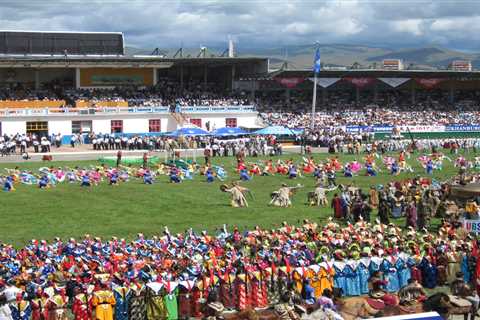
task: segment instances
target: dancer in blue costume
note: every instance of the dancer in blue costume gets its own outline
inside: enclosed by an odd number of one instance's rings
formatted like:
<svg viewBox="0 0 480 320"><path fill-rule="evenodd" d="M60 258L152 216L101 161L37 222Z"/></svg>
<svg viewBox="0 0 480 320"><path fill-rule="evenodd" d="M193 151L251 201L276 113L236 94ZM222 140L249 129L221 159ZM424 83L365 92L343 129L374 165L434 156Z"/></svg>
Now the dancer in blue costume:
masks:
<svg viewBox="0 0 480 320"><path fill-rule="evenodd" d="M433 173L433 162L430 158L426 164L426 172L429 176L430 175Z"/></svg>
<svg viewBox="0 0 480 320"><path fill-rule="evenodd" d="M133 293L131 292L133 291L128 288L124 287L116 287L113 291L113 292L115 299L115 320L128 320L129 318L129 300Z"/></svg>
<svg viewBox="0 0 480 320"><path fill-rule="evenodd" d="M396 161L392 163L391 168L391 175L397 175L399 172L399 167Z"/></svg>
<svg viewBox="0 0 480 320"><path fill-rule="evenodd" d="M244 181L248 181L252 179L251 178L248 174L247 170L246 169L242 169L241 171L240 169L240 180Z"/></svg>
<svg viewBox="0 0 480 320"><path fill-rule="evenodd" d="M371 164L367 164L366 168L366 172L367 176L376 176L377 174L375 170Z"/></svg>
<svg viewBox="0 0 480 320"><path fill-rule="evenodd" d="M360 287L360 294L368 294L369 290L368 286L368 282L370 275L370 273L368 269L368 262L366 258L365 257L360 260L356 270L358 275L359 275Z"/></svg>
<svg viewBox="0 0 480 320"><path fill-rule="evenodd" d="M5 180L3 188L4 191L7 192L13 191L15 190L13 186L13 178L10 176L8 176Z"/></svg>
<svg viewBox="0 0 480 320"><path fill-rule="evenodd" d="M346 295L349 296L356 296L360 295L360 279L358 274L357 273L356 268L348 264L344 267L343 272L345 274L346 280Z"/></svg>
<svg viewBox="0 0 480 320"><path fill-rule="evenodd" d="M150 171L151 170L146 170L143 176L144 185L145 184L149 184L149 185L153 184L153 177Z"/></svg>
<svg viewBox="0 0 480 320"><path fill-rule="evenodd" d="M400 289L399 282L398 274L397 270L391 262L386 259L384 259L381 265L381 269L384 275L384 278L387 282L385 289L389 292L396 292Z"/></svg>
<svg viewBox="0 0 480 320"><path fill-rule="evenodd" d="M81 187L90 187L91 185L90 178L88 174L86 174L82 176L81 181Z"/></svg>
<svg viewBox="0 0 480 320"><path fill-rule="evenodd" d="M429 259L430 257L429 258L428 256L423 258L419 266L420 270L421 270L423 283L422 283L425 288L434 289L437 285L437 281L438 271L436 265L432 263Z"/></svg>
<svg viewBox="0 0 480 320"><path fill-rule="evenodd" d="M309 278L304 280L303 289L303 298L304 298L306 303L310 305L316 304L315 289L311 286Z"/></svg>
<svg viewBox="0 0 480 320"><path fill-rule="evenodd" d="M462 258L461 265L461 272L462 270L464 280L468 283L471 279L471 275L469 265L469 258L467 254L464 254Z"/></svg>
<svg viewBox="0 0 480 320"><path fill-rule="evenodd" d="M295 165L292 165L289 169L288 175L289 179L293 179L297 178L298 172L297 174L297 169Z"/></svg>
<svg viewBox="0 0 480 320"><path fill-rule="evenodd" d="M171 184L172 183L180 183L181 181L178 175L178 170L174 165L171 169L169 175Z"/></svg>
<svg viewBox="0 0 480 320"><path fill-rule="evenodd" d="M44 175L40 178L39 183L39 188L44 189L42 188L47 188L48 186L49 180L47 175Z"/></svg>
<svg viewBox="0 0 480 320"><path fill-rule="evenodd" d="M109 184L112 185L118 185L118 174L117 172L113 172L110 177Z"/></svg>
<svg viewBox="0 0 480 320"><path fill-rule="evenodd" d="M207 178L207 182L210 183L214 182L214 173L212 169L212 168L209 167L206 172L205 174Z"/></svg>
<svg viewBox="0 0 480 320"><path fill-rule="evenodd" d="M353 175L350 165L347 165L344 170L344 177L349 177L349 178L353 177Z"/></svg>
<svg viewBox="0 0 480 320"><path fill-rule="evenodd" d="M407 264L403 259L399 258L400 259L397 259L394 265L398 272L399 287L401 288L407 285L409 280L411 277L411 272L410 268Z"/></svg>

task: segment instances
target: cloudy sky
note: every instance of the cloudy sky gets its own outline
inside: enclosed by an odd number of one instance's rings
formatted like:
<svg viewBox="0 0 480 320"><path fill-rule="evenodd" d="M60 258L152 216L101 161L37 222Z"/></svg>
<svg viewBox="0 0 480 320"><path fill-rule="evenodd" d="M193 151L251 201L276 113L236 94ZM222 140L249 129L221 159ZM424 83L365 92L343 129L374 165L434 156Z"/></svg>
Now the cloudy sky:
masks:
<svg viewBox="0 0 480 320"><path fill-rule="evenodd" d="M325 43L360 44L399 47L438 45L455 49L480 51L480 0L344 0L291 0L264 1L260 0L192 0L188 1L144 0L0 0L0 28L11 30L121 31L125 33L127 45L149 48L158 47L166 48L177 47L182 43L187 47L223 45L230 34L237 42L240 47L273 47L318 42Z"/></svg>

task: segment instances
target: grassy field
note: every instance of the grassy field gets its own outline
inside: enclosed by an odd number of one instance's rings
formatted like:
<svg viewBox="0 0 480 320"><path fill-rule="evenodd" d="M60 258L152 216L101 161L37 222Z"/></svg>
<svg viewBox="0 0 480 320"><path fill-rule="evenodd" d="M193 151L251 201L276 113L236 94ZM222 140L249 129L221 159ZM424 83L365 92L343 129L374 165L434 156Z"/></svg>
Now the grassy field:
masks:
<svg viewBox="0 0 480 320"><path fill-rule="evenodd" d="M203 230L213 231L224 224L236 225L243 229L259 225L265 227L277 226L283 221L294 223L305 218L317 221L325 221L331 214L331 208L306 207L306 194L314 188L314 179L309 176L292 181L283 176L257 177L243 185L251 189L255 199L249 198L249 208L229 208L229 195L219 191L220 180L208 185L203 176L196 176L193 181L186 181L180 184L169 184L167 176L160 176L154 185L145 185L139 180L133 180L116 187L108 186L105 181L100 186L89 188L82 188L77 184L60 184L54 188L41 190L34 186L16 185L17 191L9 193L0 192L0 241L21 245L31 239L51 239L55 237L79 237L86 233L104 237L117 236L131 239L139 232L149 235L159 234L167 224L171 231L181 231L191 227L198 231ZM279 188L283 182L293 185L300 183L305 186L293 197L293 208L277 208L268 206L270 192ZM403 174L393 179L384 169L376 178L361 176L352 179L338 178L339 183L352 182L361 187L367 188L371 185L383 184L394 179L402 179L412 175ZM239 177L234 171L234 158L215 158L212 163L225 166L231 181ZM441 180L457 172L452 163L445 162L443 171L434 173L435 178ZM6 169L18 166L22 169L36 170L45 164L39 163L3 164ZM52 166L90 166L97 162L51 162ZM415 167L415 174L422 174L423 170L413 156L408 162ZM356 157L345 155L340 157L342 162L351 161ZM300 155L287 155L282 158L292 158L297 162L301 161ZM330 157L326 154L313 156L316 161ZM260 161L257 157L247 161ZM403 218L396 222L403 225ZM363 156L357 156L363 163Z"/></svg>

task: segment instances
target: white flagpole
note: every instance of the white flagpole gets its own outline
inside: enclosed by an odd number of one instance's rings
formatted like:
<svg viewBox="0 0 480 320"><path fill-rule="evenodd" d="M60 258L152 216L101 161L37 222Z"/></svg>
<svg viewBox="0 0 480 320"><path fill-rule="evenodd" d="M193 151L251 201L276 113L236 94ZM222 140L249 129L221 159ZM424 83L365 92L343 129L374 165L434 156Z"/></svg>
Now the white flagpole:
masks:
<svg viewBox="0 0 480 320"><path fill-rule="evenodd" d="M315 122L316 105L317 91L317 72L314 72L314 82L313 93L312 104L311 125L311 129L313 130Z"/></svg>

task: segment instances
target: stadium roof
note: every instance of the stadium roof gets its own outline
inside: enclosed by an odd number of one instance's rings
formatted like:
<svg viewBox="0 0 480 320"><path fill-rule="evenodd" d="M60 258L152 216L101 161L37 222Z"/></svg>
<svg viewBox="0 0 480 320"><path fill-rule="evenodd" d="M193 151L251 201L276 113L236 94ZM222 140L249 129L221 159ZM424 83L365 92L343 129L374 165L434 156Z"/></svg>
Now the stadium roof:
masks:
<svg viewBox="0 0 480 320"><path fill-rule="evenodd" d="M174 65L195 66L205 65L214 66L222 66L249 63L267 63L268 59L264 58L246 57L234 57L236 58L224 57L194 58L166 58L159 56L141 56L141 57L93 55L86 56L76 55L69 56L59 55L0 55L0 67L19 68L25 67L30 68L49 68L54 67L58 68L75 67L151 67L163 68Z"/></svg>

